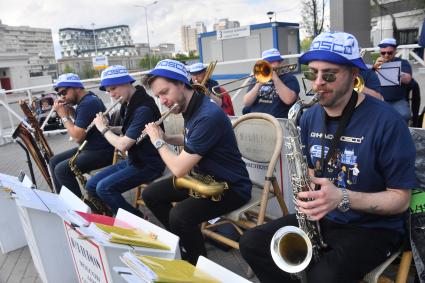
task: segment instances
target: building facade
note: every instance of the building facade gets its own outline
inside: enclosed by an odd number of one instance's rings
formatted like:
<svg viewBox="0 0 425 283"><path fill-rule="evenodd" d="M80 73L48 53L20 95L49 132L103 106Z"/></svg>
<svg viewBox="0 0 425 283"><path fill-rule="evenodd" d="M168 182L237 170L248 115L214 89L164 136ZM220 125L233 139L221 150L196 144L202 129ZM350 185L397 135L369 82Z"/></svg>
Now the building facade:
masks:
<svg viewBox="0 0 425 283"><path fill-rule="evenodd" d="M188 25L183 25L181 28L181 32L182 48L183 52L189 53L189 52L193 51L198 52L197 40L198 34L197 29L196 27L192 27Z"/></svg>
<svg viewBox="0 0 425 283"><path fill-rule="evenodd" d="M59 29L59 42L61 46L62 58L71 57L90 57L98 55L115 56L137 56L137 51L130 34L130 29L128 25L117 25L119 26L114 26L95 29L90 29L68 28Z"/></svg>
<svg viewBox="0 0 425 283"><path fill-rule="evenodd" d="M0 88L7 89L13 89L27 87L32 85L31 81L41 81L50 83L52 76L54 79L57 75L56 64L52 36L52 31L49 29L29 27L27 26L10 26L3 24L0 20Z"/></svg>
<svg viewBox="0 0 425 283"><path fill-rule="evenodd" d="M240 23L237 21L229 21L228 17L223 19L219 19L218 22L213 25L213 29L214 31L227 29L240 27Z"/></svg>
<svg viewBox="0 0 425 283"><path fill-rule="evenodd" d="M425 0L378 0L378 6L372 0L371 13L371 39L374 46L375 46L384 38L393 37L397 39L398 44L410 44L417 43L419 34L419 30L425 17Z"/></svg>

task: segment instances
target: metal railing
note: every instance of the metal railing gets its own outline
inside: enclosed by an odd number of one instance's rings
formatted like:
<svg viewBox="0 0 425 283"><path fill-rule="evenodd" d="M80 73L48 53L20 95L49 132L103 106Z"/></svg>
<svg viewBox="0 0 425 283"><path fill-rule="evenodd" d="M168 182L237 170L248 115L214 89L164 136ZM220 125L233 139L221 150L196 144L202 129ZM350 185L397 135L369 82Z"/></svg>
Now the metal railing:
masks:
<svg viewBox="0 0 425 283"><path fill-rule="evenodd" d="M38 98L42 94L34 94L34 91L46 89L54 89L54 84L47 84L30 87L8 90L4 90L0 89L0 106L3 106L7 111L7 116L8 124L0 118L0 145L5 143L11 141L12 132L17 124L13 118L17 119L18 123L22 121L27 126L31 128L29 124L26 122L24 117L12 109L11 105L17 102L21 99L25 99L31 104L34 97ZM416 44L410 44L408 45L401 45L397 47L397 56L407 60L415 60L425 68L425 61L412 50L416 48L422 48ZM218 66L230 65L254 62L261 58L251 58L253 59L248 59L220 62L217 63ZM82 80L85 88L89 90L98 87L101 78L90 79ZM288 55L283 55L282 58L287 59L299 58L302 54L292 54ZM129 74L138 79L149 71L144 71L142 72L136 72ZM378 52L380 48L376 47L364 48L365 52ZM231 95L232 101L235 101L243 89L241 89ZM65 131L67 130L55 130L51 131L47 131L47 133L56 133ZM243 84L248 84L249 78L242 83ZM160 102L157 100L158 106Z"/></svg>

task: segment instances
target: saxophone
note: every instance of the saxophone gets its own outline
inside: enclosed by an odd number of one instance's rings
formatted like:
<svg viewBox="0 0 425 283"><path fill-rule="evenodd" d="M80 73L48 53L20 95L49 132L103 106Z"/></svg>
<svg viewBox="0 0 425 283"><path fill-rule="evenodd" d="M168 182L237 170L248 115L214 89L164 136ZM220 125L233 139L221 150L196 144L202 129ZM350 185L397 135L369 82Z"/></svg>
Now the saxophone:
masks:
<svg viewBox="0 0 425 283"><path fill-rule="evenodd" d="M189 195L196 198L211 198L212 201L220 201L221 197L225 190L229 188L227 182L219 182L213 179L213 177L208 175L207 176L203 176L194 172L190 172L192 173L183 177L173 177L173 184L176 189L185 189L189 190Z"/></svg>
<svg viewBox="0 0 425 283"><path fill-rule="evenodd" d="M286 226L279 229L273 236L270 246L272 257L277 266L284 271L290 273L295 273L303 280L303 272L313 258L314 261L318 261L320 249L326 247L321 235L319 222L311 220L304 214L296 210L296 217L298 221L299 227L291 226ZM287 128L288 134L285 138L286 158L287 156L290 177L294 198L297 198L298 193L304 191L314 190L310 184L307 162L302 150L303 145L301 144L299 131L297 127L297 121L302 109L310 107L319 101L319 94L315 94L309 103L305 103L301 99L290 108L288 115Z"/></svg>

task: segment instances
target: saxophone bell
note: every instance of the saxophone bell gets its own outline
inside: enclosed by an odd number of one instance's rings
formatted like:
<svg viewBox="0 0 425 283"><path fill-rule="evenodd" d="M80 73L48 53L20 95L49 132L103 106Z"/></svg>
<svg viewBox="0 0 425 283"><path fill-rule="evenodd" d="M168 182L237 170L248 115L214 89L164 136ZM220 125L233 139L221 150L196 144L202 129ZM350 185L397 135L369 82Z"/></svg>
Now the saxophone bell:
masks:
<svg viewBox="0 0 425 283"><path fill-rule="evenodd" d="M279 268L288 273L299 273L306 269L310 262L313 256L313 249L311 241L306 233L300 228L293 226L286 226L279 229L273 236L270 246L271 253L273 260Z"/></svg>

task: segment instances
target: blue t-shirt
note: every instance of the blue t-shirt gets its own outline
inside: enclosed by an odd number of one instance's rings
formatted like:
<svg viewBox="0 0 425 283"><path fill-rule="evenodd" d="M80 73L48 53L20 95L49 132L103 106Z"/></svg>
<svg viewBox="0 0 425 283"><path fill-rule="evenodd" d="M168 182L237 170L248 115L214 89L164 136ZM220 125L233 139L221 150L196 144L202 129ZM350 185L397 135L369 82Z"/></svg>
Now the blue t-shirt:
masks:
<svg viewBox="0 0 425 283"><path fill-rule="evenodd" d="M332 160L325 175L338 187L360 192L377 192L384 191L388 188L411 189L418 187L415 176L415 147L408 129L405 123L390 106L367 95L360 105L356 108L350 121L340 140L336 152L336 160ZM301 138L310 169L321 162L321 137L323 129L324 111L320 105L315 105L303 114L300 124L301 128ZM404 232L403 215L379 215L362 212L351 209L344 213L336 209L326 215L326 218L338 223L345 223L372 228L384 228ZM327 125L327 134L325 140L325 157L329 149L331 136L335 134L339 121L330 120Z"/></svg>
<svg viewBox="0 0 425 283"><path fill-rule="evenodd" d="M375 91L379 93L381 93L381 85L378 77L376 73L371 69L367 69L369 70L362 70L360 71L360 75L364 80L364 81L366 87Z"/></svg>
<svg viewBox="0 0 425 283"><path fill-rule="evenodd" d="M96 116L96 114L100 112L104 112L106 109L102 101L95 95L91 92L88 92L79 102L75 112L75 119L74 123L77 127L86 129L92 122ZM87 143L85 150L114 149L105 138L101 134L94 126L87 135L86 139Z"/></svg>
<svg viewBox="0 0 425 283"><path fill-rule="evenodd" d="M160 156L158 152L149 140L148 138L147 140L142 142L138 144L134 144L129 150L128 156L130 165L134 165L138 167L149 167L156 172L163 172L165 168L165 165ZM155 118L152 109L146 106L140 106L134 111L133 115L129 121L128 127L126 127L125 136L134 140L136 140L141 134L145 127L145 125L151 122L155 122Z"/></svg>
<svg viewBox="0 0 425 283"><path fill-rule="evenodd" d="M247 107L244 107L242 111L243 114L254 112L268 113L277 118L287 118L289 109L292 105L288 105L283 102L280 98L276 91L276 89L272 80L271 80L260 87L259 92L256 99L252 105ZM284 74L279 77L282 82L298 96L300 89L299 84L295 76L291 74ZM249 92L254 86L256 80L254 77L250 82L252 85L248 87L247 92Z"/></svg>
<svg viewBox="0 0 425 283"><path fill-rule="evenodd" d="M251 191L252 185L244 162L238 149L235 135L230 120L220 107L218 106L207 97L201 94L194 93L187 110L184 114L185 129L184 142L184 148L187 153L203 156L194 169L194 171L203 175L212 175L216 181L226 181L230 189L235 191L245 200L249 200L251 196Z"/></svg>
<svg viewBox="0 0 425 283"><path fill-rule="evenodd" d="M389 102L398 101L403 99L407 99L408 95L408 89L407 85L403 84L399 85L401 86L385 86L381 87L381 93L383 96L385 101ZM406 60L395 57L392 61L393 62L397 61L401 61L401 72L407 73L411 75L412 73L412 69L408 61Z"/></svg>

